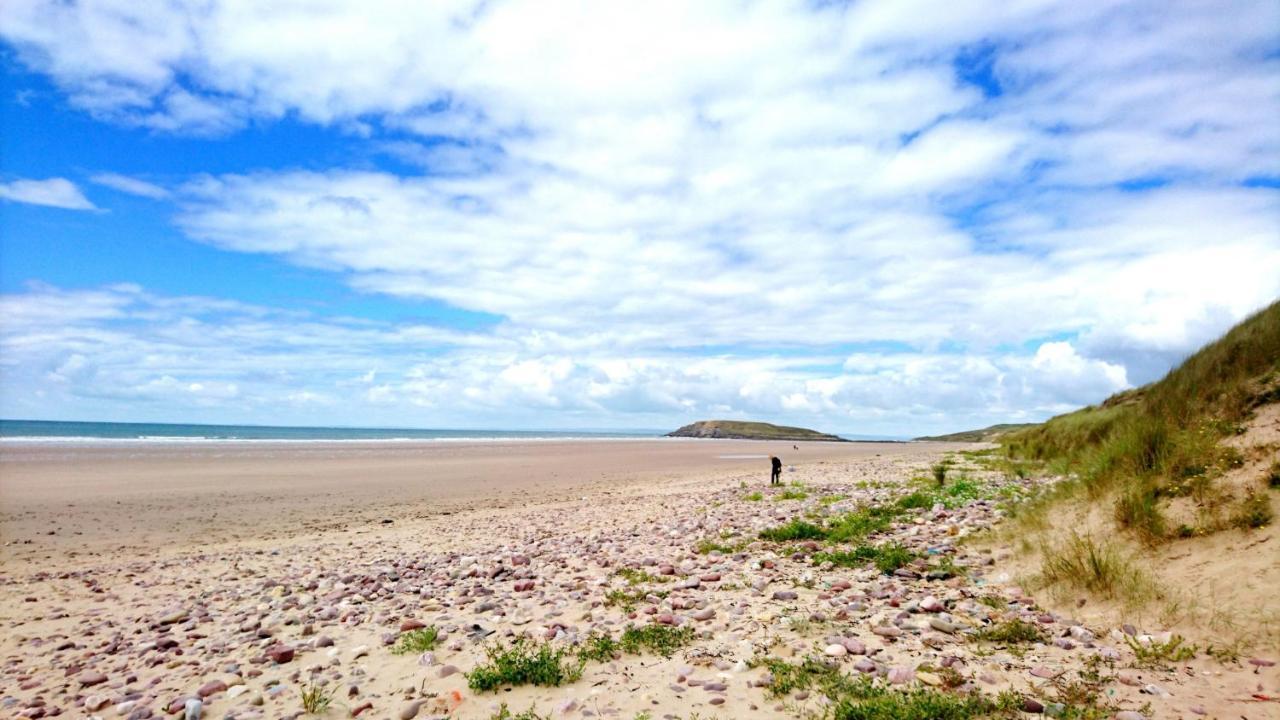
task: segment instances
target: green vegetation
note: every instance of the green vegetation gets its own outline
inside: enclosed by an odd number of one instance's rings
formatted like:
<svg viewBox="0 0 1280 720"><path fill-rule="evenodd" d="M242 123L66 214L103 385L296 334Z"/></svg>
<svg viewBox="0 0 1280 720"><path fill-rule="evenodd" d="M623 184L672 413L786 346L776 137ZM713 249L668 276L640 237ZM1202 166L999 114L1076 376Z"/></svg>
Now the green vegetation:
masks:
<svg viewBox="0 0 1280 720"><path fill-rule="evenodd" d="M1116 522L1122 527L1135 531L1143 542L1149 545L1156 544L1166 537L1166 521L1159 507L1157 489L1151 483L1143 482L1121 494L1115 505L1114 514Z"/></svg>
<svg viewBox="0 0 1280 720"><path fill-rule="evenodd" d="M915 560L918 556L904 546L896 542L876 546L860 545L849 551L816 552L812 557L813 563L831 562L838 567L860 567L867 564L874 564L882 573L889 574Z"/></svg>
<svg viewBox="0 0 1280 720"><path fill-rule="evenodd" d="M951 555L943 555L937 559L936 563L930 566L930 570L934 572L942 572L949 578L965 574L961 567L956 565L954 559Z"/></svg>
<svg viewBox="0 0 1280 720"><path fill-rule="evenodd" d="M1280 460L1274 461L1266 473L1266 483L1270 488L1275 489L1280 488Z"/></svg>
<svg viewBox="0 0 1280 720"><path fill-rule="evenodd" d="M822 540L827 538L828 533L826 529L798 519L794 519L787 524L774 528L764 530L760 532L759 537L764 540L779 542L784 542L800 540Z"/></svg>
<svg viewBox="0 0 1280 720"><path fill-rule="evenodd" d="M742 551L746 546L745 542L738 543L731 545L724 544L712 539L704 538L695 545L695 552L699 554L709 554L713 552L718 552L725 555L732 555Z"/></svg>
<svg viewBox="0 0 1280 720"><path fill-rule="evenodd" d="M640 654L647 651L670 657L679 649L693 641L694 631L688 627L681 628L659 625L647 625L641 627L629 626L617 641L607 634L592 632L583 642L577 654L580 661L609 662L624 654Z"/></svg>
<svg viewBox="0 0 1280 720"><path fill-rule="evenodd" d="M1043 643L1046 639L1044 632L1034 623L1014 618L979 630L971 637L978 641L1007 644Z"/></svg>
<svg viewBox="0 0 1280 720"><path fill-rule="evenodd" d="M810 557L815 564L830 562L839 567L860 567L874 561L878 553L876 546L860 545L849 551L817 552Z"/></svg>
<svg viewBox="0 0 1280 720"><path fill-rule="evenodd" d="M758 492L753 492L743 497L744 501L755 502L761 502L764 498L763 494L757 491Z"/></svg>
<svg viewBox="0 0 1280 720"><path fill-rule="evenodd" d="M898 507L905 510L914 509L927 509L932 507L935 502L935 496L930 493L921 491L917 491L899 498L896 503Z"/></svg>
<svg viewBox="0 0 1280 720"><path fill-rule="evenodd" d="M839 671L837 667L814 658L806 658L795 665L774 657L761 661L769 670L771 681L766 690L775 697L785 697L796 691L815 690L832 702L827 717L842 720L967 720L977 718L1018 717L1022 699L1010 692L993 699L979 693L964 694L923 687L897 689L879 684L866 677L853 678Z"/></svg>
<svg viewBox="0 0 1280 720"><path fill-rule="evenodd" d="M770 423L723 420L708 420L693 423L668 434L667 437L688 437L767 440L802 441L836 441L843 442L842 438L808 429L774 425Z"/></svg>
<svg viewBox="0 0 1280 720"><path fill-rule="evenodd" d="M616 658L621 652L621 646L608 635L592 632L585 640L578 654L583 661L608 662Z"/></svg>
<svg viewBox="0 0 1280 720"><path fill-rule="evenodd" d="M832 495L826 495L818 499L818 504L826 506L846 499L850 496L842 494L836 494ZM1275 471L1280 475L1280 468Z"/></svg>
<svg viewBox="0 0 1280 720"><path fill-rule="evenodd" d="M904 513L903 509L894 504L889 506L869 506L841 515L830 520L824 525L818 525L805 520L794 519L783 525L762 531L759 535L760 539L778 542L787 542L807 540L822 540L839 543L860 541L869 535L887 530L893 519Z"/></svg>
<svg viewBox="0 0 1280 720"><path fill-rule="evenodd" d="M803 490L790 488L775 496L775 500L781 501L790 500L804 500L808 498L808 493Z"/></svg>
<svg viewBox="0 0 1280 720"><path fill-rule="evenodd" d="M1162 670L1172 670L1171 663L1185 662L1195 657L1197 648L1193 645L1184 645L1184 639L1180 636L1174 636L1168 641L1164 643L1158 643L1153 641L1148 644L1144 644L1126 635L1125 640L1135 655L1134 667L1145 669Z"/></svg>
<svg viewBox="0 0 1280 720"><path fill-rule="evenodd" d="M891 506L868 506L845 514L833 520L830 525L829 539L834 542L850 542L860 540L869 535L887 530L893 519L901 514L901 510Z"/></svg>
<svg viewBox="0 0 1280 720"><path fill-rule="evenodd" d="M1100 655L1090 655L1086 661L1086 667L1076 671L1074 679L1065 674L1048 680L1047 689L1052 691L1045 699L1050 702L1062 705L1061 712L1056 716L1067 720L1111 720L1120 708L1111 698L1105 687L1116 679L1102 672L1102 666L1112 667L1112 663L1103 659Z"/></svg>
<svg viewBox="0 0 1280 720"><path fill-rule="evenodd" d="M1135 603L1145 599L1155 592L1145 574L1109 543L1096 541L1092 536L1075 534L1059 545L1042 547L1041 580L1048 586L1060 585L1073 589L1081 589L1103 597L1117 599L1130 603Z"/></svg>
<svg viewBox="0 0 1280 720"><path fill-rule="evenodd" d="M899 510L930 509L936 504L940 504L949 509L961 507L974 500L989 496L993 494L968 476L961 476L949 485L942 487L934 487L917 490L898 499L894 504Z"/></svg>
<svg viewBox="0 0 1280 720"><path fill-rule="evenodd" d="M1273 515L1269 499L1263 492L1251 492L1240 504L1232 518L1232 526L1243 529L1254 529L1264 527L1272 521Z"/></svg>
<svg viewBox="0 0 1280 720"><path fill-rule="evenodd" d="M913 561L916 557L915 553L895 542L878 547L878 553L874 561L877 568L884 574L890 574Z"/></svg>
<svg viewBox="0 0 1280 720"><path fill-rule="evenodd" d="M500 704L498 711L491 715L489 720L551 720L552 715L539 715L532 706L528 709L518 714L512 714L505 702Z"/></svg>
<svg viewBox="0 0 1280 720"><path fill-rule="evenodd" d="M403 633L399 636L396 643L390 650L394 654L419 653L429 651L435 648L439 641L439 633L437 628L432 626Z"/></svg>
<svg viewBox="0 0 1280 720"><path fill-rule="evenodd" d="M494 691L501 687L531 684L539 686L558 686L575 681L581 677L584 661L571 662L567 660L568 650L555 648L548 642L536 644L521 637L516 639L508 646L493 645L486 647L487 662L466 673L468 685L474 692L487 692Z"/></svg>
<svg viewBox="0 0 1280 720"><path fill-rule="evenodd" d="M866 678L861 678L854 693L837 701L831 709L832 720L967 720L973 718L1019 718L1022 701L1015 693L1005 693L993 699L976 691L966 694L946 692L925 687L897 690L874 684Z"/></svg>
<svg viewBox="0 0 1280 720"><path fill-rule="evenodd" d="M617 576L622 578L630 585L634 586L646 583L662 583L671 582L673 578L670 576L656 576L644 570L633 568L622 568L613 573Z"/></svg>
<svg viewBox="0 0 1280 720"><path fill-rule="evenodd" d="M324 713L331 705L333 698L333 692L325 685L311 682L301 690L301 699L304 711L308 714L318 715Z"/></svg>
<svg viewBox="0 0 1280 720"><path fill-rule="evenodd" d="M992 595L987 595L977 598L977 602L997 610L1005 610L1008 606L1008 601L998 596Z"/></svg>
<svg viewBox="0 0 1280 720"><path fill-rule="evenodd" d="M679 649L693 641L694 631L687 627L675 627L660 625L648 625L641 627L632 626L624 630L619 644L623 651L632 654L638 654L647 650L669 658Z"/></svg>
<svg viewBox="0 0 1280 720"><path fill-rule="evenodd" d="M947 473L951 465L950 460L944 460L931 466L931 471L934 481L940 488L945 485Z"/></svg>
<svg viewBox="0 0 1280 720"><path fill-rule="evenodd" d="M1161 511L1161 498L1192 493L1206 494L1214 479L1244 461L1240 453L1219 441L1238 432L1259 405L1280 401L1280 305L1278 301L1242 322L1218 340L1202 348L1158 382L1114 395L1102 404L1050 419L1046 423L1005 435L1001 440L1007 458L1048 463L1054 470L1077 478L1064 495L1081 492L1094 501L1114 493L1116 524L1133 531L1147 543L1159 543L1173 534ZM1244 518L1244 524L1261 519L1261 515Z"/></svg>
<svg viewBox="0 0 1280 720"><path fill-rule="evenodd" d="M614 588L606 591L604 602L605 607L619 607L626 613L632 613L638 604L645 600L647 596L651 594L664 599L670 592L659 590L648 590L636 588L630 590Z"/></svg>

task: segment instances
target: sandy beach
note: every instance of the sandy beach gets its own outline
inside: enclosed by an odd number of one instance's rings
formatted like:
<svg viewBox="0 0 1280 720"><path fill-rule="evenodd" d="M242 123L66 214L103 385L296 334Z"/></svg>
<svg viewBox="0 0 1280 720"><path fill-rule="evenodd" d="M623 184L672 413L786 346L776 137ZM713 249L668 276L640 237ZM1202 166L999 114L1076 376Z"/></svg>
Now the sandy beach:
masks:
<svg viewBox="0 0 1280 720"><path fill-rule="evenodd" d="M383 444L4 445L0 461L4 538L0 599L1 704L14 717L160 717L197 704L206 717L298 718L303 690L319 686L333 698L324 716L494 718L504 702L513 713L533 708L542 717L756 718L804 716L824 711L822 694L805 690L775 692L766 659L791 663L813 655L853 675L877 676L902 687L960 683L989 695L1015 689L1033 710L1052 703L1059 683L1104 659L1115 674L1109 701L1117 712L1145 708L1146 717L1264 717L1276 707L1253 697L1280 690L1274 666L1185 664L1174 672L1135 669L1121 628L1093 626L1043 607L1000 569L1008 551L963 542L999 521L998 497L1048 480L1004 478L970 467L973 494L949 503L903 511L873 536L911 550L913 561L887 575L873 565L840 568L815 556L818 543L760 541L759 532L805 518L814 522L896 502L942 456L973 445L939 444L814 443L792 451L791 444L738 441L595 441ZM644 650L582 663L582 678L558 687L521 686L482 693L469 686L469 674L486 662L486 651L525 637L575 654L589 638L649 627L692 630L670 657ZM1013 618L1042 627L1044 642L1014 649L969 641L975 630ZM393 653L402 636L426 626L440 635L431 650ZM765 456L783 456L786 486L769 488ZM1138 637L1168 628L1133 628Z"/></svg>
<svg viewBox="0 0 1280 720"><path fill-rule="evenodd" d="M798 452L790 442L643 440L424 442L118 442L114 443L8 442L0 446L0 516L4 537L4 562L63 560L106 550L140 554L204 549L217 543L289 537L300 533L354 530L381 524L384 519L401 520L481 508L492 509L556 502L586 493L619 491L637 485L658 488L665 481L709 474L768 480L767 455L778 454L791 466L877 455L902 446L877 443L808 443Z"/></svg>

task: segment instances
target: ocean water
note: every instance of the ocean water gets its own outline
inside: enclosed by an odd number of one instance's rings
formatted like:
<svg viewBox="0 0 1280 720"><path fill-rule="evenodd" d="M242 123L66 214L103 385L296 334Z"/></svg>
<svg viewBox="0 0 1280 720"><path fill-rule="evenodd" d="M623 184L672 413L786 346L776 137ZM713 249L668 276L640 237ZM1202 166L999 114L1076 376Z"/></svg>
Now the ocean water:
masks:
<svg viewBox="0 0 1280 720"><path fill-rule="evenodd" d="M327 441L465 441L506 440L623 439L655 438L661 435L659 431L607 432L581 431L522 431L379 428L304 427L149 423L78 422L16 420L0 420L0 441L17 442L103 442L279 441L310 442Z"/></svg>

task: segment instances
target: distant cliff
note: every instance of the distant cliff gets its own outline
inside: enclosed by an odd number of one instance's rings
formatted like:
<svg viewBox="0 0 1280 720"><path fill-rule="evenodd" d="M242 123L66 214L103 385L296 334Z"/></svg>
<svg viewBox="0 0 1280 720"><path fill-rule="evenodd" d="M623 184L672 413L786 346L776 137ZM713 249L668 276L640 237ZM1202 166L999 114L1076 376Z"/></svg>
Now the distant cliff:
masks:
<svg viewBox="0 0 1280 720"><path fill-rule="evenodd" d="M827 441L846 442L843 438L833 435L821 433L808 429L774 425L769 423L719 420L709 420L692 423L666 435L669 437L679 437L792 441Z"/></svg>

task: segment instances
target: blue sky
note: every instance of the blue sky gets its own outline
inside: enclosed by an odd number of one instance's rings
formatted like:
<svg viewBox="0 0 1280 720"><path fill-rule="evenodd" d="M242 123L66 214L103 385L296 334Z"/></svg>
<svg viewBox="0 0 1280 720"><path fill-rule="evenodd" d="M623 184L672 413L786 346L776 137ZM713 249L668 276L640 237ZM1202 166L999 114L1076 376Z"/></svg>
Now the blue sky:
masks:
<svg viewBox="0 0 1280 720"><path fill-rule="evenodd" d="M22 418L519 428L662 427L707 417L751 417L869 435L910 435L1046 417L1150 380L1280 292L1280 7L1264 1L1209 6L1139 2L1113 6L1028 0L943 7L927 2L649 4L481 2L290 5L13 2L0 6L0 416Z"/></svg>

